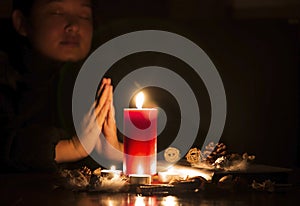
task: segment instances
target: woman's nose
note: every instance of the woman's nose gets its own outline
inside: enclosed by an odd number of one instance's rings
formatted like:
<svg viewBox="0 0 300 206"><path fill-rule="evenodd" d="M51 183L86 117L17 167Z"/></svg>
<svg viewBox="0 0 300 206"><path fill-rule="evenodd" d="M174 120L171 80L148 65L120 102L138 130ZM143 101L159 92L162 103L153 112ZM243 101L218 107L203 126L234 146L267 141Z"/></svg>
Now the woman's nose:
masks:
<svg viewBox="0 0 300 206"><path fill-rule="evenodd" d="M80 26L79 25L78 17L73 15L70 15L66 17L66 21L65 30L67 32L75 32L75 33L79 31Z"/></svg>

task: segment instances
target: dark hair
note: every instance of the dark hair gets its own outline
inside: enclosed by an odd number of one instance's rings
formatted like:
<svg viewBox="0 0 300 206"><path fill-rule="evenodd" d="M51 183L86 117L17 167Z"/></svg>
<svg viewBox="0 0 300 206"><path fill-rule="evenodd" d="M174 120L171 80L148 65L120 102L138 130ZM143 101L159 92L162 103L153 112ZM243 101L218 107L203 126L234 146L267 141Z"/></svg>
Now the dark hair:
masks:
<svg viewBox="0 0 300 206"><path fill-rule="evenodd" d="M20 10L25 16L29 16L32 8L35 2L35 0L13 0L12 7L13 10Z"/></svg>
<svg viewBox="0 0 300 206"><path fill-rule="evenodd" d="M20 10L25 16L29 16L32 8L36 0L13 0L12 5L12 9L15 10ZM93 12L93 16L95 12L94 11L97 6L97 0L91 0L92 8Z"/></svg>

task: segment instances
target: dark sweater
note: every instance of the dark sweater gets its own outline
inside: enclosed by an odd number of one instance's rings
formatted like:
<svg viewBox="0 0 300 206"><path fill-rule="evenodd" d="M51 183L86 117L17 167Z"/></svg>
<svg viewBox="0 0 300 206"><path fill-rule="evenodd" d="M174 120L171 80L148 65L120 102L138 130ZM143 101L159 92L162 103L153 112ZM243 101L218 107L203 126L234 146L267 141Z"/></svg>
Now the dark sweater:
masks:
<svg viewBox="0 0 300 206"><path fill-rule="evenodd" d="M16 171L20 172L35 171L55 171L61 167L73 168L87 166L92 169L99 166L89 157L79 162L59 165L55 163L55 146L59 140L70 138L75 134L72 118L72 91L79 67L71 64L65 65L58 69L51 70L47 69L43 70L45 72L31 72L27 68L17 69L13 68L10 60L5 53L0 52L0 71L1 75L0 82L0 126L1 130L0 147L0 162L2 172L12 172Z"/></svg>

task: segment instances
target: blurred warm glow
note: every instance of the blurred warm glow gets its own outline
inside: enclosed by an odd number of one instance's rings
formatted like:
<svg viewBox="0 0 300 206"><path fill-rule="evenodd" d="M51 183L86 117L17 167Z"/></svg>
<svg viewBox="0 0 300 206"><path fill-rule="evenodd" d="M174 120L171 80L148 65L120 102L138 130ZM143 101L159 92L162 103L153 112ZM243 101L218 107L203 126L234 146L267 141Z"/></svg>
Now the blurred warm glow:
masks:
<svg viewBox="0 0 300 206"><path fill-rule="evenodd" d="M174 206L178 205L178 199L176 197L172 196L166 196L168 197L164 197L162 201L162 205L165 206Z"/></svg>
<svg viewBox="0 0 300 206"><path fill-rule="evenodd" d="M114 201L113 201L109 199L107 202L107 205L110 206L115 206Z"/></svg>
<svg viewBox="0 0 300 206"><path fill-rule="evenodd" d="M139 163L137 170L137 174L144 174L144 171L141 165Z"/></svg>
<svg viewBox="0 0 300 206"><path fill-rule="evenodd" d="M145 206L146 205L144 201L145 197L139 196L137 196L135 202L135 204L133 205L138 206Z"/></svg>
<svg viewBox="0 0 300 206"><path fill-rule="evenodd" d="M199 169L182 166L174 166L165 171L158 172L158 176L160 181L163 182L169 182L171 179L176 178L185 179L195 177L202 177L208 181L209 181L212 179L213 173L212 171Z"/></svg>
<svg viewBox="0 0 300 206"><path fill-rule="evenodd" d="M191 168L183 166L175 166L171 168L167 171L177 171L175 172L179 173L180 177L185 178L190 177L195 177L199 176L202 177L208 181L210 181L212 179L213 173L212 171L206 170L202 170L194 168Z"/></svg>
<svg viewBox="0 0 300 206"><path fill-rule="evenodd" d="M141 109L144 102L145 97L143 93L144 92L139 92L136 97L136 107L139 109Z"/></svg>

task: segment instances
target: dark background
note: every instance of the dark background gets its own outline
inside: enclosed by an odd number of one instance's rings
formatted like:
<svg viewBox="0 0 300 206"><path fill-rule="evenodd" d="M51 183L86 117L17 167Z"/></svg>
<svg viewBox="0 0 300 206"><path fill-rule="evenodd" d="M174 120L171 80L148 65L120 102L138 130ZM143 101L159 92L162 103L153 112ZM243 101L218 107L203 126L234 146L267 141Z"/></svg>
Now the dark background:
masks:
<svg viewBox="0 0 300 206"><path fill-rule="evenodd" d="M256 162L285 167L300 167L299 109L300 32L300 3L296 0L161 0L134 0L130 1L118 0L100 1L97 10L98 22L98 31L101 35L97 37L95 46L121 34L142 29L160 29L177 33L188 38L198 44L208 55L216 66L223 81L227 98L227 118L225 128L220 141L225 142L231 151L241 153L246 152L256 155ZM128 62L118 62L119 68L115 78L115 83L134 66L147 66L149 58L161 65L173 68L180 73L187 67L181 62L159 56L155 54L146 54L128 60ZM208 129L210 117L208 98L203 87L193 76L187 72L184 78L189 79L194 91L199 93L197 97L202 106L200 132L195 145L201 145ZM0 17L3 19L9 17L10 1L5 0L0 3ZM183 65L180 70L178 65ZM173 113L178 118L176 111Z"/></svg>

